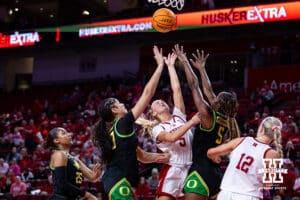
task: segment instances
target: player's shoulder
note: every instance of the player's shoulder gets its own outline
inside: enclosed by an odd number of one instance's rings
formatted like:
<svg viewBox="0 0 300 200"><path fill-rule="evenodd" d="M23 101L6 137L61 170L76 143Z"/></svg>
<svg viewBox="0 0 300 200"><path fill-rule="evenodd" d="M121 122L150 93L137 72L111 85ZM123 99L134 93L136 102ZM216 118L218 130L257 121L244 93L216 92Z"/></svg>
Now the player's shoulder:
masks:
<svg viewBox="0 0 300 200"><path fill-rule="evenodd" d="M64 165L66 164L68 157L66 152L62 151L54 151L51 156L51 165L54 167Z"/></svg>
<svg viewBox="0 0 300 200"><path fill-rule="evenodd" d="M271 158L272 159L281 158L280 153L279 152L275 150L270 147L265 153L265 158Z"/></svg>

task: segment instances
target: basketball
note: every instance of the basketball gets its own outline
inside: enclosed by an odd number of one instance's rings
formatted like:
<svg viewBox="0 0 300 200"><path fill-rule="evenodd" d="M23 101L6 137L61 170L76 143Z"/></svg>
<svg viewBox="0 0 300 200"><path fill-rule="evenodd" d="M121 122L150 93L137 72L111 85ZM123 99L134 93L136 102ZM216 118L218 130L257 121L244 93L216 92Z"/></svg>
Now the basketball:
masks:
<svg viewBox="0 0 300 200"><path fill-rule="evenodd" d="M166 33L172 30L175 30L176 28L176 16L172 10L166 8L163 8L156 10L153 15L152 22L152 27L157 31L162 33Z"/></svg>

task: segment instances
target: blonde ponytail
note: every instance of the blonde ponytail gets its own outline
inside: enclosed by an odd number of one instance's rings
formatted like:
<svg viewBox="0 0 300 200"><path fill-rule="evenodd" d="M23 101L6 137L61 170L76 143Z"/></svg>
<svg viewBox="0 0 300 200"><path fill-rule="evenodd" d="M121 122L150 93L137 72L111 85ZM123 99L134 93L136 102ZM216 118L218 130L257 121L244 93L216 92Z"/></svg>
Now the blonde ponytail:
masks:
<svg viewBox="0 0 300 200"><path fill-rule="evenodd" d="M275 149L282 158L283 156L283 154L281 142L281 135L282 123L278 118L270 116L271 117L267 117L262 121L260 126L262 126L264 131L264 134L268 137L273 140L273 143L275 147Z"/></svg>
<svg viewBox="0 0 300 200"><path fill-rule="evenodd" d="M283 156L283 154L281 142L281 130L279 129L275 129L273 130L274 132L274 140L273 142L275 146L275 150L279 153L281 159Z"/></svg>
<svg viewBox="0 0 300 200"><path fill-rule="evenodd" d="M143 129L143 134L144 136L146 132L148 132L152 139L152 130L155 126L159 124L159 121L156 120L152 121L147 119L143 117L138 117L140 118L136 119L135 123L142 126L144 130Z"/></svg>

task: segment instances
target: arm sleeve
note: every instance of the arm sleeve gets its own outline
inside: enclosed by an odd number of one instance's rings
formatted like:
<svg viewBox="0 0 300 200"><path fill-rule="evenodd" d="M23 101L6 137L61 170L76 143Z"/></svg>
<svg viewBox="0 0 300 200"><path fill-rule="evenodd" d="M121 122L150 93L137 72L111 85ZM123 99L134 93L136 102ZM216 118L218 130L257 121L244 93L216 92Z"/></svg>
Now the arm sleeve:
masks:
<svg viewBox="0 0 300 200"><path fill-rule="evenodd" d="M59 188L57 188L60 192L69 196L79 196L77 195L84 196L86 192L75 185L72 184L68 181L66 176L67 172L67 168L66 166L62 166L60 167L56 167L53 173L54 179L56 182L56 184L55 185Z"/></svg>
<svg viewBox="0 0 300 200"><path fill-rule="evenodd" d="M123 116L125 117L120 118L116 126L117 129L119 133L124 134L122 135L131 134L133 131L133 125L135 121L134 117L131 111L130 111Z"/></svg>

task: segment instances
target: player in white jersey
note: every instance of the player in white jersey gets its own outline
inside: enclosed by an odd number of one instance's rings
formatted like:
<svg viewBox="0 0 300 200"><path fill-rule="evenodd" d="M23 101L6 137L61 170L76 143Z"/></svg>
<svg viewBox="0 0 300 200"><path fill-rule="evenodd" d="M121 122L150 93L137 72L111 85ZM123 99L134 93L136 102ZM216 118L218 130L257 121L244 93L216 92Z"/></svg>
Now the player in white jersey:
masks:
<svg viewBox="0 0 300 200"><path fill-rule="evenodd" d="M157 144L158 148L164 152L169 152L171 156L168 165L163 167L160 172L160 179L157 192L157 196L159 200L183 199L184 195L182 191L189 168L192 163L192 151L191 147L193 134L189 129L201 122L197 113L190 121L186 122L185 108L179 80L174 66L177 56L173 53L166 58L165 57L165 62L168 68L173 95L174 105L174 109L172 113L167 103L162 100L154 100L151 106L151 114L155 119L159 121L159 124L154 127L152 131L152 135Z"/></svg>
<svg viewBox="0 0 300 200"><path fill-rule="evenodd" d="M255 200L262 199L263 195L262 191L264 184L263 180L264 174L259 172L265 170L266 166L263 159L266 158L272 159L277 158L282 158L281 133L282 123L278 118L272 117L266 117L261 123L258 129L256 138L249 137L241 138L237 138L227 143L208 150L207 154L209 158L216 162L220 162L220 156L230 153L230 160L221 183L221 191L218 195L218 200ZM273 142L275 148L273 150L270 145Z"/></svg>

